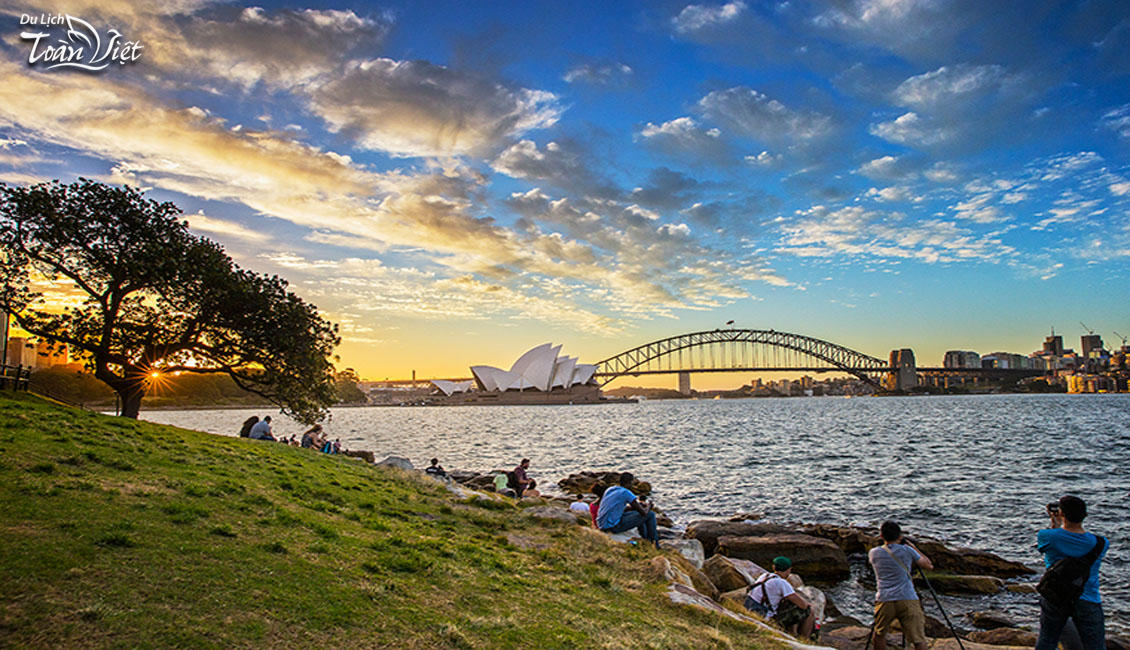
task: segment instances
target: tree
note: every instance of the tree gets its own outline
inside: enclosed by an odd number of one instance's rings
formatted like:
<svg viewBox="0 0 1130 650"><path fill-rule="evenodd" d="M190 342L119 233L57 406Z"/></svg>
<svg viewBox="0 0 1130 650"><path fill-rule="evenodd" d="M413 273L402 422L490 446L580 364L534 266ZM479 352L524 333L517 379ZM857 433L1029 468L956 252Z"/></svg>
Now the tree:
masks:
<svg viewBox="0 0 1130 650"><path fill-rule="evenodd" d="M366 403L368 401L366 396L363 391L359 388L358 384L361 380L359 376L353 368L346 368L335 375L335 389L337 402L341 403L352 404Z"/></svg>
<svg viewBox="0 0 1130 650"><path fill-rule="evenodd" d="M323 319L314 307L287 290L286 280L240 269L216 242L191 234L176 205L146 199L140 191L81 179L67 186L56 181L22 188L0 185L0 307L10 310L19 326L37 336L82 352L89 371L119 394L123 416L136 418L148 384L169 372L226 373L241 388L265 397L302 422L321 420L336 396L331 353L339 341L336 326ZM60 310L58 298L68 298Z"/></svg>

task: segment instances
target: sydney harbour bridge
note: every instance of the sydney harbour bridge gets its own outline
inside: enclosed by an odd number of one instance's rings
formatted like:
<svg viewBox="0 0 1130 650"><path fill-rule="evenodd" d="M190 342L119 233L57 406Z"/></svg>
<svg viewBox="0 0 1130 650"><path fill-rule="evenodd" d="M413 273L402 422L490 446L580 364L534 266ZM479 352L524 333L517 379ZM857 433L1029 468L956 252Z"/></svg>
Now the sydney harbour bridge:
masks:
<svg viewBox="0 0 1130 650"><path fill-rule="evenodd" d="M619 378L647 375L679 375L680 389L689 390L690 376L695 373L742 372L830 372L852 375L880 390L906 390L923 383L942 385L951 380L970 381L974 383L1015 379L1043 374L1040 370L918 367L911 349L893 350L885 360L827 341L803 335L773 330L738 329L716 329L683 334L645 343L598 362L594 377L602 387ZM382 382L402 385L420 383L426 381L413 379Z"/></svg>

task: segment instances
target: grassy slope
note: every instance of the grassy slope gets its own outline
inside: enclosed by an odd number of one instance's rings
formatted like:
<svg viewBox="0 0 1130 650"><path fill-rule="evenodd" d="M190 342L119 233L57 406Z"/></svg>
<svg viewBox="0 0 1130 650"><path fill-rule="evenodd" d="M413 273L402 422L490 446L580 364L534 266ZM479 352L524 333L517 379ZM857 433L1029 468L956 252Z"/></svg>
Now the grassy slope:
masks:
<svg viewBox="0 0 1130 650"><path fill-rule="evenodd" d="M538 523L508 502L461 502L437 484L417 475L277 445L107 417L57 406L30 396L0 394L0 647L363 647L430 648L570 647L583 648L772 647L776 644L747 625L669 604L646 566L654 551L611 543L578 525Z"/></svg>

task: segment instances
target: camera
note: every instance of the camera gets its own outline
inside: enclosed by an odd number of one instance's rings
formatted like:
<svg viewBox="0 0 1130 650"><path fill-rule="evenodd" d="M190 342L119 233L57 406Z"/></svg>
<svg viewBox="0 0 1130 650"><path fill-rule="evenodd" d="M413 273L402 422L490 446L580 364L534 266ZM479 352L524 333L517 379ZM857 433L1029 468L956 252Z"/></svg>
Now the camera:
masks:
<svg viewBox="0 0 1130 650"><path fill-rule="evenodd" d="M1058 502L1051 502L1046 505L1046 509L1049 515L1055 515L1059 514L1060 508Z"/></svg>

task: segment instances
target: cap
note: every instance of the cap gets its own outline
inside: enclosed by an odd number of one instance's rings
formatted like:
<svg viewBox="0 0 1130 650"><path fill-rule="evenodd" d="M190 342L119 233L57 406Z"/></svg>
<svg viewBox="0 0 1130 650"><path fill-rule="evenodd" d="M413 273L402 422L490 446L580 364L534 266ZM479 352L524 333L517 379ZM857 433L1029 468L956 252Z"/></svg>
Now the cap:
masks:
<svg viewBox="0 0 1130 650"><path fill-rule="evenodd" d="M791 560L787 557L783 556L778 556L773 559L772 563L775 570L786 570L791 568L792 564Z"/></svg>

